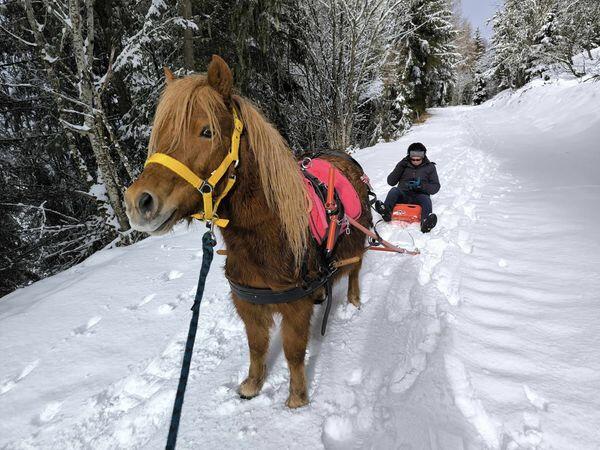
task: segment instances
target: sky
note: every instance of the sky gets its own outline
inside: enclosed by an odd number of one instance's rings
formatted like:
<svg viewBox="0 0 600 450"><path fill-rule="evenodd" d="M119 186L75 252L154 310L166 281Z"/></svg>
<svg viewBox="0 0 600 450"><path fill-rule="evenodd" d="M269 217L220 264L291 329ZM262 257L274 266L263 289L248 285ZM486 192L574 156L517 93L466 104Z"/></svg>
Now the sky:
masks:
<svg viewBox="0 0 600 450"><path fill-rule="evenodd" d="M479 27L482 34L486 39L490 38L493 32L491 25L486 25L487 19L491 18L495 12L503 2L502 0L462 0L462 7L463 15L470 21L473 26L473 30Z"/></svg>

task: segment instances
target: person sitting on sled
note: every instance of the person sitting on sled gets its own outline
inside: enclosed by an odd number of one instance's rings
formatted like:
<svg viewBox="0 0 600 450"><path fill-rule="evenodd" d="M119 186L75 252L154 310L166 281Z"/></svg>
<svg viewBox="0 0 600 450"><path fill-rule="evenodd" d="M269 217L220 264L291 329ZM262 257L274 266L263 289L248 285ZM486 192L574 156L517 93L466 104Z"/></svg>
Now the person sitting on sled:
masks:
<svg viewBox="0 0 600 450"><path fill-rule="evenodd" d="M378 201L375 206L377 210L385 221L390 221L394 206L399 203L420 205L422 209L421 218L421 231L426 234L437 225L437 216L432 213L432 204L430 196L435 194L441 189L435 165L426 156L426 147L421 143L413 143L408 147L407 156L399 162L387 178L387 183L391 186L395 186L388 193L384 203Z"/></svg>

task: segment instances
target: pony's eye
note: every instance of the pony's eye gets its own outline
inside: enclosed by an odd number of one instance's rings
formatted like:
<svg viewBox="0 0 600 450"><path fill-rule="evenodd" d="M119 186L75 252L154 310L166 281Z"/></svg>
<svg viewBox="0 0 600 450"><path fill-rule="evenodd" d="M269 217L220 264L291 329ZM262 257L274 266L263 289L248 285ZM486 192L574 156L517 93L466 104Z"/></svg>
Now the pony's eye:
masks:
<svg viewBox="0 0 600 450"><path fill-rule="evenodd" d="M201 137L206 138L212 138L212 133L209 127L204 127L201 132L200 135Z"/></svg>

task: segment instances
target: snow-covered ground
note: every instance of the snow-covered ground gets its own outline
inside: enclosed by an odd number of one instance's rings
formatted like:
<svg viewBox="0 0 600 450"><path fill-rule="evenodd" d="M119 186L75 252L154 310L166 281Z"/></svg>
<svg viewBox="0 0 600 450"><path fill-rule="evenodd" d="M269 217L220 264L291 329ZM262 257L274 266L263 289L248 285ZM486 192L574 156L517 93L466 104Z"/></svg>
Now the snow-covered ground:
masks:
<svg viewBox="0 0 600 450"><path fill-rule="evenodd" d="M337 299L325 339L318 332L322 310L317 306L307 365L311 405L294 411L285 408L289 377L275 329L270 357L268 379L261 395L250 401L239 400L235 390L247 371L248 355L244 330L232 307L222 269L223 259L217 256L208 280L180 431L179 448L422 448L445 449L482 448L599 448L600 437L600 211L600 83L566 81L530 85L515 93L506 93L481 106L434 109L432 118L398 141L357 152L379 195L386 195L385 178L413 140L424 142L437 165L443 189L433 199L440 224L429 236L388 224L379 227L388 240L409 243L411 233L423 255L416 257L369 253L361 275L363 306L360 311L344 302L345 281L333 291ZM0 300L0 448L160 448L164 446L201 255L201 227L179 228L169 236L148 239L131 247L102 251L70 270L13 293Z"/></svg>

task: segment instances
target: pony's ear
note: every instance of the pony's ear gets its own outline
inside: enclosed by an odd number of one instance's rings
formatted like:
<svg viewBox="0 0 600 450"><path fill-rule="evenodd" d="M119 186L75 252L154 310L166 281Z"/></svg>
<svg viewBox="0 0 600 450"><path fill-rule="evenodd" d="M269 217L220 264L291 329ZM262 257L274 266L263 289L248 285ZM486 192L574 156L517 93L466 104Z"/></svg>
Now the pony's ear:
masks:
<svg viewBox="0 0 600 450"><path fill-rule="evenodd" d="M168 67L164 66L163 69L165 75L166 83L169 84L175 80L176 78L174 74L172 72Z"/></svg>
<svg viewBox="0 0 600 450"><path fill-rule="evenodd" d="M231 97L233 82L233 78L231 70L223 59L217 55L213 55L210 63L208 67L207 76L208 84L214 89L222 95L226 103L228 103Z"/></svg>

